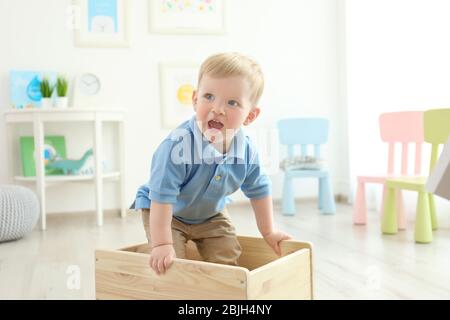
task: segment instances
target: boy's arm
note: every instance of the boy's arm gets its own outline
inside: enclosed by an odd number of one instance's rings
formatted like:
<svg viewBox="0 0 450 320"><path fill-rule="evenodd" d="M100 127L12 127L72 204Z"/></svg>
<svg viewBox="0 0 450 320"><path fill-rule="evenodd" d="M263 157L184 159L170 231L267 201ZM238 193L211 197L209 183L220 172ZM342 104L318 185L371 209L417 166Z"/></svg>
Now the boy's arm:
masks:
<svg viewBox="0 0 450 320"><path fill-rule="evenodd" d="M150 231L152 247L157 247L166 244L172 244L173 240L172 239L171 225L172 217L172 204L160 203L153 201L151 202L150 217Z"/></svg>
<svg viewBox="0 0 450 320"><path fill-rule="evenodd" d="M172 214L172 204L158 203L153 201L151 202L150 217L150 232L152 248L149 263L156 273L159 274L164 273L166 269L170 267L175 257L175 253L173 244L171 228Z"/></svg>
<svg viewBox="0 0 450 320"><path fill-rule="evenodd" d="M292 238L291 236L283 232L275 230L273 224L273 207L272 198L269 194L268 196L258 199L250 199L255 215L256 220L259 231L266 241L276 254L281 255L281 250L279 244L282 240L287 240Z"/></svg>
<svg viewBox="0 0 450 320"><path fill-rule="evenodd" d="M273 209L272 198L269 194L268 196L258 199L250 199L255 215L256 220L258 228L261 234L261 235L265 236L273 231Z"/></svg>

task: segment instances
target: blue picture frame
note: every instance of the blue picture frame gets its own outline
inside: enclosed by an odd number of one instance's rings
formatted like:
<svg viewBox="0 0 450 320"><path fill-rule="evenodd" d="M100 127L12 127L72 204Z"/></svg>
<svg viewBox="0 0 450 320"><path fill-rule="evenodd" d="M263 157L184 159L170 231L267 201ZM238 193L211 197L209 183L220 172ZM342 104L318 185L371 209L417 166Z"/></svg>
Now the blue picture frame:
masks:
<svg viewBox="0 0 450 320"><path fill-rule="evenodd" d="M117 33L119 28L118 23L118 5L117 0L88 0L88 31L91 33L106 33Z"/></svg>
<svg viewBox="0 0 450 320"><path fill-rule="evenodd" d="M127 16L128 12L128 0L73 0L76 20L75 21L75 45L81 47L129 47L128 38Z"/></svg>
<svg viewBox="0 0 450 320"><path fill-rule="evenodd" d="M40 90L40 84L44 76L48 78L51 84L55 84L57 76L56 72L31 71L23 70L11 70L9 75L10 79L10 100L13 108L19 109L32 108L39 108L42 106L41 101L42 98Z"/></svg>

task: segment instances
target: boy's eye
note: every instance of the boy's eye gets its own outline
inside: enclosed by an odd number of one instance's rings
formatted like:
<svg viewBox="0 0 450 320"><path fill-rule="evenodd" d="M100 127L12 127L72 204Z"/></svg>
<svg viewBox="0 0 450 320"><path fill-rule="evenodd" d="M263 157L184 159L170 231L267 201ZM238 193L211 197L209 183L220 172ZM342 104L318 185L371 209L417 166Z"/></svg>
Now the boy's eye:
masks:
<svg viewBox="0 0 450 320"><path fill-rule="evenodd" d="M208 93L203 96L209 101L213 101L214 100L214 96L211 94Z"/></svg>
<svg viewBox="0 0 450 320"><path fill-rule="evenodd" d="M238 107L239 105L239 103L238 102L234 100L230 100L229 102L228 100L228 104L233 107Z"/></svg>

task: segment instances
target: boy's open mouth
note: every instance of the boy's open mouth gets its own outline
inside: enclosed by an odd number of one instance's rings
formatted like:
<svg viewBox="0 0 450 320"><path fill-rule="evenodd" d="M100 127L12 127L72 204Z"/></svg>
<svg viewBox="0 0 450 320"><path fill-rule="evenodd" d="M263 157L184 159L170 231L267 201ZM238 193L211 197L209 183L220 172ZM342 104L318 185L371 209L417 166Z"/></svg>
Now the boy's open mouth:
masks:
<svg viewBox="0 0 450 320"><path fill-rule="evenodd" d="M211 121L208 121L208 128L210 129L214 128L213 129L221 130L224 126L221 122L213 120L209 120Z"/></svg>

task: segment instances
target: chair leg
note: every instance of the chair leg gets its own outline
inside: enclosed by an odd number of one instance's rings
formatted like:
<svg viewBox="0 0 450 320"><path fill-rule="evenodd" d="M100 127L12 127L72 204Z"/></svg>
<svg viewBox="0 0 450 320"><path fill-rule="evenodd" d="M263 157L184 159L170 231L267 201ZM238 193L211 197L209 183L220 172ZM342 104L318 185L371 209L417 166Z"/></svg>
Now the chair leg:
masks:
<svg viewBox="0 0 450 320"><path fill-rule="evenodd" d="M438 224L436 210L434 198L433 194L430 193L428 194L429 198L429 202L430 212L431 218L432 230L434 230L438 229Z"/></svg>
<svg viewBox="0 0 450 320"><path fill-rule="evenodd" d="M400 230L405 230L406 228L406 214L404 208L404 203L403 194L401 189L397 189L396 192L396 208L397 212L398 228Z"/></svg>
<svg viewBox="0 0 450 320"><path fill-rule="evenodd" d="M382 217L382 232L385 234L395 234L398 232L397 219L395 211L396 209L396 193L395 189L391 187L387 187L386 198L384 206L384 211Z"/></svg>
<svg viewBox="0 0 450 320"><path fill-rule="evenodd" d="M321 210L323 209L323 204L324 200L323 196L324 190L323 180L321 179L319 179L319 183L318 198L318 209Z"/></svg>
<svg viewBox="0 0 450 320"><path fill-rule="evenodd" d="M285 174L283 190L282 205L282 214L285 215L294 215L295 213L295 200L294 196L292 178L286 175Z"/></svg>
<svg viewBox="0 0 450 320"><path fill-rule="evenodd" d="M416 218L415 227L415 241L419 243L428 243L432 242L433 235L432 234L432 224L430 212L430 208L429 197L427 193L423 192L419 192L418 198Z"/></svg>
<svg viewBox="0 0 450 320"><path fill-rule="evenodd" d="M358 182L356 194L355 203L353 210L353 223L359 225L365 225L367 222L367 213L366 202L365 187L365 183L363 182Z"/></svg>
<svg viewBox="0 0 450 320"><path fill-rule="evenodd" d="M327 176L323 178L319 178L319 179L324 181L318 183L322 183L323 187L322 192L323 190L323 195L320 197L322 197L324 202L323 203L322 213L325 214L335 214L336 212L335 202L330 180L328 176Z"/></svg>

